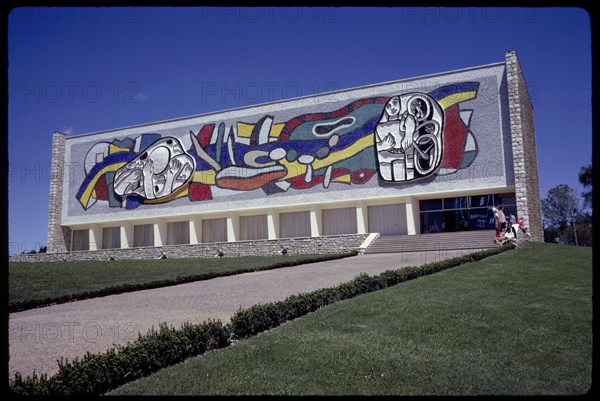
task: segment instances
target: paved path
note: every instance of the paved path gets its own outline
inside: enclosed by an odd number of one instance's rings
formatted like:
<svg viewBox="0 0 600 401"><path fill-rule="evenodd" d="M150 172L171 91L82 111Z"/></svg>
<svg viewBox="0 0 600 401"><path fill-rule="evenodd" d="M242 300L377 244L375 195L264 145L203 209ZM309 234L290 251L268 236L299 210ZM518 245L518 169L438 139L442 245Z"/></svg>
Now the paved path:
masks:
<svg viewBox="0 0 600 401"><path fill-rule="evenodd" d="M290 295L336 286L352 279L362 272L372 275L404 266L417 265L457 256L478 250L456 250L433 253L407 253L369 254L335 260L249 273L161 288L108 296L57 305L9 314L9 375L19 372L23 375L31 375L34 370L38 373L55 374L58 369L56 361L62 356L70 360L89 351L93 353L105 351L116 343L124 344L137 338L138 332L145 334L150 327L157 327L163 321L178 328L184 322L200 323L209 319L219 319L225 323L241 308L246 308L256 304L283 300Z"/></svg>

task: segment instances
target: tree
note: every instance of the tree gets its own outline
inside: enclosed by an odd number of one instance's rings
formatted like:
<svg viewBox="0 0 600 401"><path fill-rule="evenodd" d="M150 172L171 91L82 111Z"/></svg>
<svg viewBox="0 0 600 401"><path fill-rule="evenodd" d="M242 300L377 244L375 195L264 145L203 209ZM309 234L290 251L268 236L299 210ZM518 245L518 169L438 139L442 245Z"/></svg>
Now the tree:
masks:
<svg viewBox="0 0 600 401"><path fill-rule="evenodd" d="M592 164L581 167L578 177L579 181L586 190L582 194L583 199L584 203L584 207L588 208L592 208L592 184L593 180L592 175Z"/></svg>
<svg viewBox="0 0 600 401"><path fill-rule="evenodd" d="M588 213L580 213L576 218L575 224L578 238L579 245L588 246L592 246L592 215Z"/></svg>
<svg viewBox="0 0 600 401"><path fill-rule="evenodd" d="M571 227L575 245L578 245L576 225L576 218L579 213L579 200L575 191L566 184L561 184L548 190L548 197L542 200L542 211L544 218L544 225L558 229L559 237L569 227ZM562 242L570 242L565 240L561 238Z"/></svg>
<svg viewBox="0 0 600 401"><path fill-rule="evenodd" d="M544 225L543 236L544 234L544 242L557 243L559 242L560 238L560 233L558 228L554 226L550 226Z"/></svg>

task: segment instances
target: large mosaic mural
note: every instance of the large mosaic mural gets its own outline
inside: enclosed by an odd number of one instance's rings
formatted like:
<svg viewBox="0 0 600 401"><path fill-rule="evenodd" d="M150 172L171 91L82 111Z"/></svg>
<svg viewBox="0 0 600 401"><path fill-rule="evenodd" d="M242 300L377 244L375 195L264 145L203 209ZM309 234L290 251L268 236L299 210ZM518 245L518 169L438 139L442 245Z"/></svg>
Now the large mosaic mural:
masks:
<svg viewBox="0 0 600 401"><path fill-rule="evenodd" d="M478 154L477 140L470 130L471 110L461 107L461 103L477 98L479 82L465 82L441 87L428 93L413 92L391 97L370 97L357 100L335 110L300 115L279 123L273 115L264 115L256 121L240 121L227 125L223 122L206 124L188 133L192 145L186 149L179 138L150 133L134 137L96 143L87 152L84 163L84 178L75 197L86 211L99 201L112 207L133 209L142 204L165 203L185 196L193 202L211 200L215 188L243 191L262 190L266 195L321 186L327 190L332 184L361 185L372 179L403 185L424 177L451 174L470 165Z"/></svg>

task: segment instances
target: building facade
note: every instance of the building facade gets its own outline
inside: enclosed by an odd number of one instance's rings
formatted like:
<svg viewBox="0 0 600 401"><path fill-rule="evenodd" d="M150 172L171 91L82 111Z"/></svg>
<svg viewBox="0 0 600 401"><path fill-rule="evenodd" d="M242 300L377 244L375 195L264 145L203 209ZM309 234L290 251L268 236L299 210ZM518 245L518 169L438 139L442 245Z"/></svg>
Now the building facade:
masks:
<svg viewBox="0 0 600 401"><path fill-rule="evenodd" d="M494 229L493 207L500 205L525 221L534 240L543 240L533 110L516 52L510 51L503 62L460 70L225 111L78 136L55 133L53 140L47 253L192 245L301 238L310 245L328 237L352 236L378 233L383 236Z"/></svg>

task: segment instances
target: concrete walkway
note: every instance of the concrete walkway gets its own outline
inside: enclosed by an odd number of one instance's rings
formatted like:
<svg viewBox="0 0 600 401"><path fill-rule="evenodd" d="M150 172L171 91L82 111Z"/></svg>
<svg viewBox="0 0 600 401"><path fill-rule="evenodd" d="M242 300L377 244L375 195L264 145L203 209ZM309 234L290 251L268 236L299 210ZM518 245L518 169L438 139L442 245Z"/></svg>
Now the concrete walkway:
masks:
<svg viewBox="0 0 600 401"><path fill-rule="evenodd" d="M102 352L116 344L124 344L137 338L139 331L144 335L151 326L157 327L162 321L177 328L184 322L200 323L209 319L219 319L225 323L241 308L247 308L256 304L283 300L290 295L336 286L352 279L362 272L372 276L388 270L417 265L454 257L479 250L478 249L437 252L397 253L363 255L337 260L314 263L259 272L255 272L161 288L108 296L57 305L9 314L9 376L19 371L24 377L35 372L53 374L58 370L57 359L81 357L88 351L95 353Z"/></svg>

